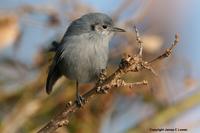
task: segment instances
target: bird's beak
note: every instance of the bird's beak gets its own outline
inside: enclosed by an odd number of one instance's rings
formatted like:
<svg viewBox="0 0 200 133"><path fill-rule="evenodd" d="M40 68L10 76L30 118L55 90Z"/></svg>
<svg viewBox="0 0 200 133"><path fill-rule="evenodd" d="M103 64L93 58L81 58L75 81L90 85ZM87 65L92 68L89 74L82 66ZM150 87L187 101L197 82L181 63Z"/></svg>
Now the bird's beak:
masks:
<svg viewBox="0 0 200 133"><path fill-rule="evenodd" d="M127 32L125 30L117 27L113 27L111 30L111 31L116 32Z"/></svg>

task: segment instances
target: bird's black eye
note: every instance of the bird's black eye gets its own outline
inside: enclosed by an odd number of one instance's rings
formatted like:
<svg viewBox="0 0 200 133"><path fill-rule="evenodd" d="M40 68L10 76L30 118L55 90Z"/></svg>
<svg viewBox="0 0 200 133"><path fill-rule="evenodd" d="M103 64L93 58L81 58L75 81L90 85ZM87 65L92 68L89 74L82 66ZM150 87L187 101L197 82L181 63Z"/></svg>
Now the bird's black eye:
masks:
<svg viewBox="0 0 200 133"><path fill-rule="evenodd" d="M103 29L107 29L107 25L103 25L103 27L102 25Z"/></svg>

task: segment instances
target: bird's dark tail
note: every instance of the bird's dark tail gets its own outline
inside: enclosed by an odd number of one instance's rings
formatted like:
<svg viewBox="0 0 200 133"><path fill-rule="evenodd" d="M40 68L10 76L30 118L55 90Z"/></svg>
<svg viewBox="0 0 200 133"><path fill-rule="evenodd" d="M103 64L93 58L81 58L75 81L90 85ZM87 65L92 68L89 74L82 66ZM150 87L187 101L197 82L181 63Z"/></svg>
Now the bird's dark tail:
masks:
<svg viewBox="0 0 200 133"><path fill-rule="evenodd" d="M55 83L62 75L59 71L60 70L53 68L55 69L50 69L47 79L46 86L46 90L47 94L50 94L52 90L53 86Z"/></svg>

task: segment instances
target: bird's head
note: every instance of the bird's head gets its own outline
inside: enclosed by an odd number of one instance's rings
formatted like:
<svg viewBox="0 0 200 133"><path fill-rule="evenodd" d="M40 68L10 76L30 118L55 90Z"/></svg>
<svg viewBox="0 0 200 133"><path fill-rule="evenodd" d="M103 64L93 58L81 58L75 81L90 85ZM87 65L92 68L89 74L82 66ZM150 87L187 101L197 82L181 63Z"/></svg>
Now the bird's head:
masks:
<svg viewBox="0 0 200 133"><path fill-rule="evenodd" d="M66 34L71 35L79 35L85 33L89 33L97 35L104 37L110 37L116 32L125 32L125 30L114 26L112 19L107 15L102 13L88 13L80 18L72 22L72 23L69 27Z"/></svg>

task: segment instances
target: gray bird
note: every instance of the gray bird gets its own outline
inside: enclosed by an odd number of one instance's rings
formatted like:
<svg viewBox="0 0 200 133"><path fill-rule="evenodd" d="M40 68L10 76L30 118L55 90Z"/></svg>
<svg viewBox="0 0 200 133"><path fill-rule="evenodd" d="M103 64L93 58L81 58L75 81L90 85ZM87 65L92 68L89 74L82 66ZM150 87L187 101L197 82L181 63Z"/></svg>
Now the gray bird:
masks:
<svg viewBox="0 0 200 133"><path fill-rule="evenodd" d="M83 100L79 93L79 83L85 83L95 81L98 77L102 70L106 68L108 59L109 47L109 42L113 36L114 32L125 32L125 30L118 28L113 26L113 22L111 18L105 14L101 13L89 13L73 21L68 28L63 38L59 44L60 45L56 44L57 47L55 56L51 65L49 71L46 84L46 91L49 95L55 82L63 75L68 78L76 81L76 100L78 105L82 105Z"/></svg>

